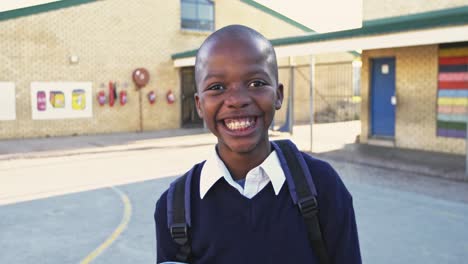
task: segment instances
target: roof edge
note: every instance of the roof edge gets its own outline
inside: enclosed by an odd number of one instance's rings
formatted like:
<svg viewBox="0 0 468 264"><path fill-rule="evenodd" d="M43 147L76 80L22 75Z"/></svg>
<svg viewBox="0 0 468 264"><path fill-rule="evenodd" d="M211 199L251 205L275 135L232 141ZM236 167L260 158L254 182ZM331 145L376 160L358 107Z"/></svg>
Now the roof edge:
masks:
<svg viewBox="0 0 468 264"><path fill-rule="evenodd" d="M0 21L2 21L17 18L36 14L55 10L69 7L88 3L92 2L96 2L98 0L62 0L60 1L52 2L23 8L0 12Z"/></svg>
<svg viewBox="0 0 468 264"><path fill-rule="evenodd" d="M437 10L407 15L363 21L363 27L361 28L326 33L312 34L301 36L281 38L270 40L274 46L278 46L294 44L299 44L308 42L319 41L369 35L383 33L388 33L415 30L435 27L468 24L468 6L463 6L454 8ZM172 59L179 59L189 57L196 56L197 49L173 54ZM240 1L244 2L247 0L242 0Z"/></svg>
<svg viewBox="0 0 468 264"><path fill-rule="evenodd" d="M185 51L185 52L176 53L172 55L171 56L171 57L173 60L178 59L190 57L193 57L197 55L198 49L194 49L194 50Z"/></svg>
<svg viewBox="0 0 468 264"><path fill-rule="evenodd" d="M340 31L318 34L313 34L301 36L281 38L270 40L274 46L279 46L295 44L300 44L308 42L322 41L334 39L338 39L379 34L388 33L392 33L448 26L452 26L468 24L468 6L441 10L440 10L403 16L380 19L365 21L362 28Z"/></svg>
<svg viewBox="0 0 468 264"><path fill-rule="evenodd" d="M468 6L460 6L458 7L443 9L435 10L424 12L398 16L382 18L367 20L363 21L363 26L375 26L383 24L396 23L409 22L418 19L424 20L425 19L430 19L436 17L454 15L460 14L458 13L468 14Z"/></svg>

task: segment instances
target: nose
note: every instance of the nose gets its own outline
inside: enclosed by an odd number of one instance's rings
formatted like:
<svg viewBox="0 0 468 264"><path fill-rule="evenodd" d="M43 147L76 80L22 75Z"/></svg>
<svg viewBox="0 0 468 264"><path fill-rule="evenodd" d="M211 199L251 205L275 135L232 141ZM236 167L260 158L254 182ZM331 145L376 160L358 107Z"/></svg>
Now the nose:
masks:
<svg viewBox="0 0 468 264"><path fill-rule="evenodd" d="M247 88L242 85L236 85L236 86L229 88L228 91L227 97L225 99L225 103L228 107L233 108L242 108L246 107L252 103L252 99Z"/></svg>

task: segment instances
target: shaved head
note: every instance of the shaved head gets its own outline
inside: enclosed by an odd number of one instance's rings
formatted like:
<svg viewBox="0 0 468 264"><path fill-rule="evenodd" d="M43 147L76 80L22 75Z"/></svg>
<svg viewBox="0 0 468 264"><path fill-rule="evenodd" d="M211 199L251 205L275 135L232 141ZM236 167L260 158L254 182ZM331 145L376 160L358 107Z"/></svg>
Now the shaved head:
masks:
<svg viewBox="0 0 468 264"><path fill-rule="evenodd" d="M202 44L197 53L195 65L195 79L198 88L199 85L201 69L205 67L206 61L212 54L214 50L221 49L228 43L236 43L239 48L231 52L228 59L239 55L239 53L246 49L258 49L262 55L262 59L268 66L269 70L274 76L276 84L278 83L278 70L276 56L274 49L270 41L258 32L248 27L240 25L230 25L220 29L211 34Z"/></svg>

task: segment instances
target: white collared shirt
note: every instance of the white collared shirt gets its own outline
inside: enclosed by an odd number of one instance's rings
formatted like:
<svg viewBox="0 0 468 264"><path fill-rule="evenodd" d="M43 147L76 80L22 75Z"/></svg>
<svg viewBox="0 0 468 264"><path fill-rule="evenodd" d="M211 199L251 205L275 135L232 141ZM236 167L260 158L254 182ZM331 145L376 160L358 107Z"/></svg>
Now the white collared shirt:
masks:
<svg viewBox="0 0 468 264"><path fill-rule="evenodd" d="M250 199L257 194L271 181L276 195L279 193L285 181L285 175L281 167L276 151L272 151L268 157L258 166L249 171L246 176L245 181L244 188L233 179L227 168L214 149L213 153L209 159L205 163L202 169L200 179L200 197L202 199L210 189L219 179L224 178L229 184L240 192L244 196Z"/></svg>

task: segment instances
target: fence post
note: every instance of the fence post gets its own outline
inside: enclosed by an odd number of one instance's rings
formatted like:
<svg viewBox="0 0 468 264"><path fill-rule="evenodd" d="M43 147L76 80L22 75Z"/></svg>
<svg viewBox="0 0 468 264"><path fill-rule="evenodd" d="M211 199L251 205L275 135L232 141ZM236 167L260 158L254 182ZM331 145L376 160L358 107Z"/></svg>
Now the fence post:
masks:
<svg viewBox="0 0 468 264"><path fill-rule="evenodd" d="M315 78L315 59L313 55L311 55L310 58L310 68L309 66L310 72L309 80L310 84L310 152L312 152L313 142L313 136L314 116L314 98Z"/></svg>
<svg viewBox="0 0 468 264"><path fill-rule="evenodd" d="M289 57L290 61L290 91L289 95L290 109L289 114L290 126L289 131L291 135L293 134L294 120L294 101L295 79L294 75L295 67L295 62L293 57Z"/></svg>

